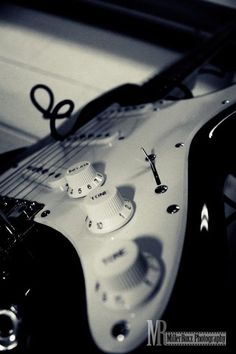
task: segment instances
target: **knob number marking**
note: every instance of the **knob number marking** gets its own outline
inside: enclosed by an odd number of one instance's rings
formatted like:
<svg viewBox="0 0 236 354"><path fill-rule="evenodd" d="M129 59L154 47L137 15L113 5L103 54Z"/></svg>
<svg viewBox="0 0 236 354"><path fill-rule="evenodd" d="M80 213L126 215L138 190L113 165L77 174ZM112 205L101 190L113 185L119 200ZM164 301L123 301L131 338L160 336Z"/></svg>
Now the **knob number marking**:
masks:
<svg viewBox="0 0 236 354"><path fill-rule="evenodd" d="M68 171L69 174L73 173L80 170L85 167L88 166L89 166L89 162L86 162L78 166L72 167L74 168L69 168Z"/></svg>
<svg viewBox="0 0 236 354"><path fill-rule="evenodd" d="M93 190L104 183L105 178L102 174L97 172L93 167L89 161L85 161L72 165L67 171L65 177L69 186L68 191L68 195L72 198L80 198L84 197Z"/></svg>
<svg viewBox="0 0 236 354"><path fill-rule="evenodd" d="M157 258L149 252L142 251L135 242L128 240L118 240L114 241L108 241L95 257L94 270L98 277L94 288L97 295L106 307L116 310L132 309L144 302L158 290L161 279L162 269L161 264ZM104 294L108 295L104 303Z"/></svg>
<svg viewBox="0 0 236 354"><path fill-rule="evenodd" d="M102 301L105 302L107 301L107 294L104 292L102 295Z"/></svg>
<svg viewBox="0 0 236 354"><path fill-rule="evenodd" d="M104 196L108 194L106 193L108 192L104 191L100 193L90 197L92 198L90 199L95 200Z"/></svg>
<svg viewBox="0 0 236 354"><path fill-rule="evenodd" d="M95 290L96 292L99 291L100 287L100 283L98 282L96 282L95 286Z"/></svg>
<svg viewBox="0 0 236 354"><path fill-rule="evenodd" d="M121 295L117 295L116 294L115 299L116 304L123 306L125 305L125 303L124 299Z"/></svg>
<svg viewBox="0 0 236 354"><path fill-rule="evenodd" d="M125 255L126 253L125 248L122 248L120 249L116 252L106 258L102 259L102 261L105 265L109 265L107 264L112 263L118 259L116 258L119 258Z"/></svg>
<svg viewBox="0 0 236 354"><path fill-rule="evenodd" d="M100 230L104 229L103 228L103 224L104 223L101 222L97 223L97 228Z"/></svg>
<svg viewBox="0 0 236 354"><path fill-rule="evenodd" d="M129 210L133 209L132 208L129 204L125 203L124 207Z"/></svg>
<svg viewBox="0 0 236 354"><path fill-rule="evenodd" d="M101 234L110 232L118 229L125 225L132 217L134 212L134 207L131 201L124 199L116 187L97 187L94 191L88 194L84 201L84 205L87 212L86 224L90 231L93 233Z"/></svg>

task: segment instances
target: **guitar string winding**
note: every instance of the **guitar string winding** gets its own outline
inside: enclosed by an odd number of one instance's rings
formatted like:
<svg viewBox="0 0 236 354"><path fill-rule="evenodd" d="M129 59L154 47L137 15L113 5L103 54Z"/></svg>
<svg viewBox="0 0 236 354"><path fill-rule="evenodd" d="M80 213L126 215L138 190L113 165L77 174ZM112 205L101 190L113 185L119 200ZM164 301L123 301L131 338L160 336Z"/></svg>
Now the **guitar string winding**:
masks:
<svg viewBox="0 0 236 354"><path fill-rule="evenodd" d="M27 180L27 176L24 180L24 188L18 191L14 196L15 197L20 195L24 189L29 188L30 185L35 183L42 175L39 176L36 172L32 171L30 176L28 177L31 178L32 178L28 184L26 185ZM58 149L56 149L56 154L53 155L55 156L50 155L48 160L44 160L44 162L43 166L46 166L53 158L55 161L55 157L59 154L61 154L61 151L58 151ZM12 193L17 190L21 186L22 182L21 180L17 185L14 185L14 189L13 187L10 191L8 186L8 194ZM68 153L71 153L73 150L69 149ZM49 170L53 165L49 166L48 167ZM65 154L64 154L63 158L67 155ZM78 147L79 146L75 147L78 148ZM24 178L23 175L22 177ZM35 174L35 178L34 176ZM54 172L55 174L55 171Z"/></svg>
<svg viewBox="0 0 236 354"><path fill-rule="evenodd" d="M36 156L34 156L28 161L27 161L16 170L13 171L11 175L2 180L1 183L1 187L9 188L11 185L15 183L15 181L9 185L10 182L18 177L22 177L21 176L24 171L26 167L33 163L37 163L38 164L53 153L54 153L63 142L58 141L50 143L41 149L40 149ZM94 122L93 120L92 120L83 127L81 129L81 134L86 132L85 128L91 128L90 125L93 126ZM7 182L3 185L2 185L5 181ZM5 190L1 191L4 192L4 191Z"/></svg>
<svg viewBox="0 0 236 354"><path fill-rule="evenodd" d="M34 156L30 159L21 165L16 169L8 176L7 176L0 182L2 188L9 188L15 181L12 183L12 180L16 179L16 177L20 177L22 172L23 172L28 165L34 162L38 162L42 156L48 156L47 155L51 152L50 149L54 147L56 147L54 146L60 142L52 142L45 146L39 150L36 155L33 153ZM5 189L1 190L1 193L5 191L3 190ZM43 155L44 152L46 154L44 155ZM45 150L47 150L46 153L45 152Z"/></svg>
<svg viewBox="0 0 236 354"><path fill-rule="evenodd" d="M56 172L62 168L65 164L64 158L68 155L72 154L68 159L67 157L66 163L72 159L78 154L80 153L96 139L96 136L94 136L87 141L89 142L88 143L84 145L83 144L81 149L77 151L76 150L81 147L81 144L82 142L76 147L69 151L61 158L61 157L52 164L49 168L57 164L62 160L63 160L62 165L61 163L58 167L57 165L55 171ZM103 122L105 123L104 125L100 127L99 134L110 127L111 123L111 121L110 119L107 125L106 123L108 122ZM38 187L37 184L34 188L25 195L22 197L24 198L27 196L37 188ZM37 183L42 184L50 177L50 176L45 176L45 178L39 182ZM37 178L32 182L37 182ZM30 186L27 186L24 190L28 188ZM22 193L22 191L19 192ZM113 119L115 118L114 116Z"/></svg>
<svg viewBox="0 0 236 354"><path fill-rule="evenodd" d="M72 100L69 104L69 110L65 113L59 113L59 109L64 105L68 104L67 100L62 101L57 104L53 110L54 101L54 97L53 93L50 88L45 85L40 84L33 87L30 93L30 95L32 102L38 110L42 113L44 118L50 118L53 116L54 112L58 118L64 118L68 116L68 114L72 112L74 106ZM59 152L55 155L57 155L62 152L58 151L58 145L64 149L63 144L68 142L69 139L70 141L71 135L68 138L66 133L66 138L61 142L60 140L56 142L49 144L40 150L38 154L26 162L22 165L9 176L2 180L0 183L3 188L2 193L6 192L10 193L16 189L21 183L21 182L9 191L6 190L16 183L15 182L17 176L21 178L25 168L29 167L31 163L35 163L40 164L41 160L44 164L40 166L41 169L49 162L44 160L48 157L52 158L56 157L51 155L54 151ZM40 88L46 90L49 96L49 104L46 109L41 106L37 101L35 97L35 91ZM90 121L85 127L85 129L89 129ZM32 171L31 177L38 172L36 171ZM100 114L101 115L105 113L103 110ZM81 131L80 135L81 134L86 132ZM71 152L70 150L65 156ZM66 147L69 148L70 144ZM45 175L49 178L50 176ZM99 117L99 115L97 117L93 117L95 118Z"/></svg>
<svg viewBox="0 0 236 354"><path fill-rule="evenodd" d="M61 154L61 151L58 151L58 145L60 148L60 143L58 142L59 143L54 143L55 148L50 151L50 153L43 156L42 157L41 159L37 159L37 162L43 162L43 166L47 165L50 161L58 155ZM81 132L82 133L80 134L85 133L91 129L95 124L96 126L96 122L93 121L91 125L90 123L88 127L87 124ZM81 143L71 150L70 150L65 154L64 154L63 158L67 155L73 151L73 149L76 149L80 147L81 146L79 145L84 142L82 140ZM12 192L16 189L21 185L21 180L12 190L8 191L8 194ZM36 178L35 180L31 181L29 185L28 186L33 183L38 179ZM33 170L31 176L32 177L36 174ZM46 158L49 154L49 160L48 158L45 162L45 156ZM70 145L70 146L67 147L70 148L73 143L73 140ZM48 167L50 168L54 165L52 165ZM53 156L52 154L55 152L55 153ZM9 185L8 188L9 189ZM21 178L21 175L20 176ZM38 175L37 176L38 178Z"/></svg>
<svg viewBox="0 0 236 354"><path fill-rule="evenodd" d="M63 135L59 134L55 126L55 119L69 118L74 108L74 103L70 100L65 100L61 101L54 106L54 95L51 89L47 86L43 84L38 84L33 86L30 92L30 98L33 104L42 114L43 118L50 119L51 136L60 141L65 140L64 138L68 138L69 135L72 135L72 131L73 127L69 132ZM45 159L49 155L53 152L50 151L50 144L52 149L55 148L56 150L59 143L57 145L54 141L53 143L49 144L39 151L39 152L35 157L35 155L29 160L24 163L19 169L14 171L10 176L8 176L0 182L1 185L6 188L6 186L13 180L14 180L17 175L21 174L25 166L26 166L31 162L39 162L37 157ZM48 95L49 99L48 106L49 107L45 108L40 104L36 98L36 91L41 90L45 90ZM60 113L61 108L67 105L67 109L64 113ZM43 150L47 150L45 155L43 157L42 152ZM105 112L104 111L100 113L100 115ZM2 184L6 181L5 185ZM86 124L87 128L89 126Z"/></svg>
<svg viewBox="0 0 236 354"><path fill-rule="evenodd" d="M88 144L81 149L81 150L77 151L71 156L69 160L72 158L84 148L93 141L97 137L90 138L90 140L89 141L86 137L79 143L80 144L72 149L68 150L66 154L64 154L63 159L69 154L70 154L75 150L76 150L80 147L84 140L88 140ZM44 155L42 159L37 159L40 161L44 161L44 163L42 167L49 163L49 162L59 154L62 152L57 150L58 146L57 142L55 142L53 148L56 144L56 146L51 153L49 153L50 157L51 158L45 161L45 157ZM82 134L89 132L91 128L92 128L97 125L96 118L100 117L98 116L92 120L91 124L87 124L84 128L84 129L78 132ZM38 174L37 178L32 181L26 186L21 190L14 195L14 197L16 197L20 195L25 189L30 187L30 185L34 184L39 178ZM111 121L111 119L110 119L107 125L107 119L104 123L104 124L99 127L99 132L108 128ZM8 191L8 194L13 192L21 185L20 181L12 190ZM59 162L62 158L60 157L58 160L54 161L52 165L48 166L48 170L49 169L55 164ZM59 169L64 165L64 161L63 164L59 166L57 166L56 170L53 172L55 172ZM50 177L51 176L44 176L46 177L44 180L40 181L40 184ZM56 149L56 154L53 156L50 154L55 151ZM70 145L67 147L70 148L73 143L73 141L71 141ZM34 171L31 175L31 178L35 173ZM32 192L34 189L33 187ZM104 112L101 113L104 114ZM47 153L46 156L48 155ZM28 161L27 164L29 163Z"/></svg>
<svg viewBox="0 0 236 354"><path fill-rule="evenodd" d="M62 168L65 163L64 160L65 156L66 156L74 151L74 152L67 160L66 162L70 161L70 160L82 151L88 146L96 139L96 135L95 137L91 138L90 139L86 145L83 145L81 149L77 151L75 151L76 149L81 147L81 143L76 147L71 150L61 158L61 157L52 164L49 168L60 162L63 158L63 160L62 164L56 167L55 172L56 172ZM27 189L31 186L30 185L37 183L37 181L40 178L36 178L34 181L24 188L19 192L16 194L18 195L22 193ZM35 185L30 191L23 196L21 197L24 199L36 189L38 188L38 185ZM38 181L39 184L43 184L49 177L50 176L45 176L45 178L39 182ZM101 127L102 128L98 131L100 132L104 131L104 128L106 129L109 127L109 123L107 126L105 123L105 127Z"/></svg>

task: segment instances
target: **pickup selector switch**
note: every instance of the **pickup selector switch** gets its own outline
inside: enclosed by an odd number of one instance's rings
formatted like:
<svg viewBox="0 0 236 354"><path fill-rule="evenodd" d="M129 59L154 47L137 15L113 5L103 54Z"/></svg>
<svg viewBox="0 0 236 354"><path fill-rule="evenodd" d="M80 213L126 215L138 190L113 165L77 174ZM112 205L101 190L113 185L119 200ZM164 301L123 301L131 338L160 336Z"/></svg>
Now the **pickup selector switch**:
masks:
<svg viewBox="0 0 236 354"><path fill-rule="evenodd" d="M126 199L124 199L116 187L108 187L104 186L98 188L92 192L88 194L84 201L85 203L85 209L87 213L86 224L89 230L94 233L105 233L113 231L120 228L128 222L132 217L134 212L134 208L132 202Z"/></svg>
<svg viewBox="0 0 236 354"><path fill-rule="evenodd" d="M112 241L107 241L97 255L94 262L94 271L97 277L97 281L95 286L95 290L100 297L102 302L109 307L118 310L124 308L130 309L147 300L157 287L161 277L161 268L158 260L151 254L140 250L138 245L134 241L126 240L114 240Z"/></svg>
<svg viewBox="0 0 236 354"><path fill-rule="evenodd" d="M93 167L89 161L83 161L70 166L68 169L65 176L68 184L68 195L72 198L80 198L86 196L90 192L96 188L104 183L105 179L104 175L96 171Z"/></svg>

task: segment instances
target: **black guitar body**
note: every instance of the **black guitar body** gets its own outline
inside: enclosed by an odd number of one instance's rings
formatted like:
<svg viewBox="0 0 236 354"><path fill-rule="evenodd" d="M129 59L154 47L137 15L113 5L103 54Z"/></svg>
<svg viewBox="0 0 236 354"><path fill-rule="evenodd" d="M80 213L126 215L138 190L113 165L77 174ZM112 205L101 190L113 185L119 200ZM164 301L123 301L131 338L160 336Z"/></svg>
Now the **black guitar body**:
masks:
<svg viewBox="0 0 236 354"><path fill-rule="evenodd" d="M163 315L163 319L167 322L168 330L189 331L227 331L227 349L232 348L234 343L234 337L232 324L235 317L235 259L228 256L236 253L228 250L231 244L227 237L224 213L224 204L223 191L225 179L229 173L235 174L234 150L235 146L234 135L236 124L235 113L218 127L214 135L213 139L209 139L209 133L224 117L236 108L232 107L218 115L208 123L197 133L192 142L189 157L189 192L187 226L183 253L175 286L167 308ZM77 253L68 240L55 230L37 223L31 232L31 236L18 245L7 265L11 275L1 282L1 289L6 290L1 293L1 308L9 308L15 304L18 312L19 322L19 339L17 348L11 350L12 353L33 354L48 352L54 352L73 353L84 352L82 348L91 353L100 353L99 349L95 346L89 330L86 309L86 300L83 273ZM149 353L156 352L157 348L144 345L138 348L133 353ZM7 336L10 330L9 323L5 322L1 333ZM158 347L158 352L167 352L169 347ZM202 213L204 206L207 213Z"/></svg>
<svg viewBox="0 0 236 354"><path fill-rule="evenodd" d="M197 50L178 64L158 75L141 87L134 85L124 85L100 97L83 108L72 130L62 134L55 129L55 116L51 122L51 132L56 141L49 137L27 150L20 151L20 157L36 153L16 168L8 171L13 153L2 156L1 171L7 173L2 176L0 239L0 254L4 255L0 262L0 351L5 350L11 354L74 353L101 353L100 347L112 353L126 353L132 350L134 354L167 353L171 349L189 352L189 347L147 346L147 342L140 344L148 335L143 323L151 319L165 319L169 331L227 331L227 346L213 349L232 350L234 344L233 321L235 317L236 250L230 249L235 242L232 235L228 238L225 221L224 200L224 183L229 174L236 174L235 151L236 116L235 111L235 86L230 87L217 93L176 103L165 100L176 88L183 88L182 83L221 48L232 31L230 27L203 45L204 51ZM122 187L130 204L121 204L134 212L125 223L114 225L106 232L104 220L90 219L89 213L83 216L83 198L72 193L83 190L77 185L63 184L72 166L79 170L81 161L106 168L105 173L117 189ZM133 287L113 293L113 289L101 289L102 280L96 275L91 261L102 247L106 248L108 239L113 241L113 234L119 240L125 240L126 235L133 247L143 246L137 251L141 257L155 245L160 245L160 255L154 252L149 254L155 262L155 283L146 278L149 268L137 286L135 296L127 295L133 293ZM28 236L20 238L25 232L15 232L9 221L13 214L4 212L4 198L26 203L26 217L28 204L36 202L37 212L31 215ZM122 319L116 314L120 311L130 325L131 331L113 333ZM145 286L154 288L136 304L139 293ZM176 202L181 213L174 215L167 208ZM147 144L151 155L139 156L140 149ZM158 173L150 162L148 157L156 154ZM61 176L59 188L52 187L51 179ZM81 186L90 190L96 178ZM230 103L230 107L222 111L225 96ZM127 217L118 211L115 219ZM50 214L46 221L40 212L45 213ZM105 189L97 198L109 193ZM145 248L150 239L156 241ZM177 149L182 140L184 149ZM126 276L129 269L118 275ZM163 181L158 177L159 167ZM193 347L202 351L205 347ZM8 246L13 249L8 255ZM117 297L123 301L116 303ZM115 102L114 107L107 107Z"/></svg>
<svg viewBox="0 0 236 354"><path fill-rule="evenodd" d="M230 352L235 345L234 334L234 322L236 311L235 301L236 289L236 275L235 270L236 260L235 256L236 252L235 241L231 239L236 236L227 234L226 220L224 206L224 186L227 175L236 175L235 149L236 113L218 127L212 139L209 138L210 131L231 112L235 111L235 106L219 114L202 128L193 139L189 155L189 184L188 217L185 242L178 277L167 310L163 316L166 320L170 330L218 332L227 331L227 348L217 348L224 352Z"/></svg>

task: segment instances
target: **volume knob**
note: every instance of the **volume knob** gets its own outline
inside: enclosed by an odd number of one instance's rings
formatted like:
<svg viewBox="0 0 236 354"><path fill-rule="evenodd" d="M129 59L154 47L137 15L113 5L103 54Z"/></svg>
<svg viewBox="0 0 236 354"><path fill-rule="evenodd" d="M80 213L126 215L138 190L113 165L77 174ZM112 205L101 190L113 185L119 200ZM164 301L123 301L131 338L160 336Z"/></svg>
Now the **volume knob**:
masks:
<svg viewBox="0 0 236 354"><path fill-rule="evenodd" d="M86 223L89 230L94 233L105 233L113 231L120 228L128 222L133 215L134 209L133 205L130 200L124 199L116 187L104 187L99 187L94 191L88 194L84 201L85 203L85 208L87 212Z"/></svg>
<svg viewBox="0 0 236 354"><path fill-rule="evenodd" d="M106 242L105 246L100 250L95 259L94 266L94 270L97 276L97 292L99 292L103 301L110 307L116 308L127 307L131 308L142 302L150 296L156 287L160 279L161 269L159 262L153 255L141 251L135 242L128 240L116 240L114 241Z"/></svg>
<svg viewBox="0 0 236 354"><path fill-rule="evenodd" d="M100 173L95 170L89 161L83 161L70 166L66 173L66 178L68 185L68 195L73 198L78 198L86 196L90 192L96 188L104 183L105 177Z"/></svg>

